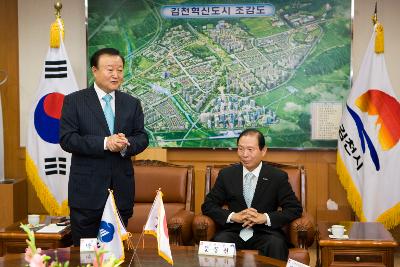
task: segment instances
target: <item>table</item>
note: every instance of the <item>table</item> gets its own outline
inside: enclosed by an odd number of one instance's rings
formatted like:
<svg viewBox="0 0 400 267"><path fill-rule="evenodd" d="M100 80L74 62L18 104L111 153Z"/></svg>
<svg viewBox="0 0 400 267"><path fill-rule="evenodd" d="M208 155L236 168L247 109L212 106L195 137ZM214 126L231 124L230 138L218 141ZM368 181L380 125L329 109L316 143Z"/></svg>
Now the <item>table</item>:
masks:
<svg viewBox="0 0 400 267"><path fill-rule="evenodd" d="M26 241L27 235L20 227L21 222L17 222L7 227L0 228L0 257L8 253L23 253L27 245ZM35 233L36 246L45 249L53 249L63 247L69 247L72 243L72 237L70 227L68 227L59 233ZM50 216L41 216L40 223L48 224L52 221ZM27 223L27 220L23 220L22 223Z"/></svg>
<svg viewBox="0 0 400 267"><path fill-rule="evenodd" d="M393 267L394 263L394 249L398 244L391 235L384 227L381 223L375 222L337 222L333 223L323 222L318 223L317 252L317 266L329 267L340 266L382 266ZM330 239L328 229L334 224L339 224L344 225L346 230L345 234L349 235L349 239ZM318 252L321 251L321 260Z"/></svg>
<svg viewBox="0 0 400 267"><path fill-rule="evenodd" d="M185 266L183 267L204 266L248 266L255 267L259 266L276 267L286 267L286 262L255 254L255 253L240 250L234 258L211 256L203 256L197 254L198 248L193 246L171 246L172 255L174 262L174 267ZM155 266L159 267L166 266L171 267L164 259L159 256L156 248L138 248L136 255L132 262L131 266ZM69 260L71 267L81 265L79 248L75 247L69 248L61 248L56 250L58 257L62 261ZM3 257L0 257L0 267L5 266L24 266L26 263L24 259L24 254L8 254ZM124 264L121 266L128 266L133 252L126 251L126 258ZM48 250L45 255L53 256L55 250Z"/></svg>

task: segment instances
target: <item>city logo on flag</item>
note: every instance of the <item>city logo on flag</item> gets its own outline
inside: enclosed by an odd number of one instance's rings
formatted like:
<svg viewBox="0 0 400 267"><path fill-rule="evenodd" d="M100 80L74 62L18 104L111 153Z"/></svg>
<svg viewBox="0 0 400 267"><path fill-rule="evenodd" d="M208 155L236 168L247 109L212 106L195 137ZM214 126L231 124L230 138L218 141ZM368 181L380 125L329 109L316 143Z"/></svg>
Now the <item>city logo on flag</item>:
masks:
<svg viewBox="0 0 400 267"><path fill-rule="evenodd" d="M376 127L380 124L378 135L378 141L383 151L387 151L394 147L398 142L400 138L400 128L396 127L396 126L400 125L400 118L394 114L400 114L400 105L395 98L377 89L370 89L355 100L355 105L359 108L361 112L367 112L369 116L378 116L376 123ZM364 126L364 124L360 116L352 109L347 104L347 108L356 125L363 153L365 153L366 143L367 145L373 162L377 171L380 171L380 160L376 149L371 139Z"/></svg>
<svg viewBox="0 0 400 267"><path fill-rule="evenodd" d="M392 149L398 142L400 138L400 117L398 116L400 113L400 105L398 101L393 97L382 91L378 89L370 89L365 93L360 96L356 99L356 105L362 112L367 112L369 116L378 116L376 126L380 125L378 136L378 140L380 144L382 149L385 151Z"/></svg>
<svg viewBox="0 0 400 267"><path fill-rule="evenodd" d="M113 224L102 220L100 224L99 234L98 235L98 239L103 243L108 243L112 241L114 236L115 228Z"/></svg>

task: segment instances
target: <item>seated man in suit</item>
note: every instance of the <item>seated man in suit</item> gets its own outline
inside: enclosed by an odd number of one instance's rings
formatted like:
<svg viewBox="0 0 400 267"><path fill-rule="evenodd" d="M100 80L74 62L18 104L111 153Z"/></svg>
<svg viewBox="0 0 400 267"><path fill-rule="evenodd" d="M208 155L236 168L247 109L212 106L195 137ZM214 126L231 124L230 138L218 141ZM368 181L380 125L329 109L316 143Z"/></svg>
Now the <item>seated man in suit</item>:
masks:
<svg viewBox="0 0 400 267"><path fill-rule="evenodd" d="M287 173L279 169L262 162L267 150L263 134L255 129L247 129L241 133L237 140L238 148L237 152L241 163L225 168L220 171L214 186L206 197L205 201L202 206L202 212L217 222L221 227L212 240L219 242L235 243L237 249L258 249L262 255L287 261L289 245L281 228L282 226L301 216L302 212L302 207L295 195L289 182ZM226 203L229 209L221 208ZM281 210L277 211L279 206Z"/></svg>

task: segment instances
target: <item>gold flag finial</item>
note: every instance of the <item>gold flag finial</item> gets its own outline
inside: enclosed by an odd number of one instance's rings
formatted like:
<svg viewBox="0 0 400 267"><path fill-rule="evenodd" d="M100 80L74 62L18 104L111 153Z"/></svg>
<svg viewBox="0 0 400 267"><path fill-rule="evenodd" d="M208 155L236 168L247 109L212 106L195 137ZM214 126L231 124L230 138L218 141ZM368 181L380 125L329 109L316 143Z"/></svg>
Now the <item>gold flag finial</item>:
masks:
<svg viewBox="0 0 400 267"><path fill-rule="evenodd" d="M55 12L56 18L60 18L61 17L60 13L62 8L62 3L57 1L54 5L55 10L56 10Z"/></svg>
<svg viewBox="0 0 400 267"><path fill-rule="evenodd" d="M375 39L375 53L380 54L380 53L384 53L384 31L383 26L382 24L378 22L377 11L377 3L376 1L375 6L374 14L372 17L372 21L374 25L376 34Z"/></svg>
<svg viewBox="0 0 400 267"><path fill-rule="evenodd" d="M59 48L60 46L60 34L62 39L64 39L64 23L62 19L61 18L61 14L62 4L59 0L54 4L56 20L52 23L50 31L50 47L53 48Z"/></svg>
<svg viewBox="0 0 400 267"><path fill-rule="evenodd" d="M376 24L378 20L377 15L377 1L375 4L375 8L374 13L372 17L372 22L374 26Z"/></svg>

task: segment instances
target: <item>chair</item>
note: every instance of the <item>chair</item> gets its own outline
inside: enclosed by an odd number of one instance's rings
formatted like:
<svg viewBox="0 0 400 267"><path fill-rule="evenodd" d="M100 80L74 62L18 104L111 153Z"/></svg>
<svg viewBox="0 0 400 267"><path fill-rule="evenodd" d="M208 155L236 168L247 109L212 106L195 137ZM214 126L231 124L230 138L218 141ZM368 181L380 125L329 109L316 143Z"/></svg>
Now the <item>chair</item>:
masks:
<svg viewBox="0 0 400 267"><path fill-rule="evenodd" d="M306 176L304 166L268 162L268 164L272 165L281 169L288 173L289 181L297 197L300 201L303 207L303 216L293 221L283 229L286 234L289 241L296 246L293 248L289 249L289 257L308 265L310 261L309 253L307 249L314 242L315 229L312 217L305 212L306 202L305 204L306 196L305 192L306 184ZM217 225L210 217L203 215L196 215L192 223L195 242L202 240L211 240L217 230ZM220 170L229 166L227 165L214 165L206 167L206 177L205 194L209 194L208 193L214 184Z"/></svg>
<svg viewBox="0 0 400 267"><path fill-rule="evenodd" d="M155 160L138 160L133 162L135 181L135 203L133 211L133 216L129 219L127 230L137 237L141 234L156 195L156 190L161 188L163 195L163 201L165 209L170 238L170 242L178 245L189 244L193 241L191 225L194 215L194 170L192 165L177 165Z"/></svg>

